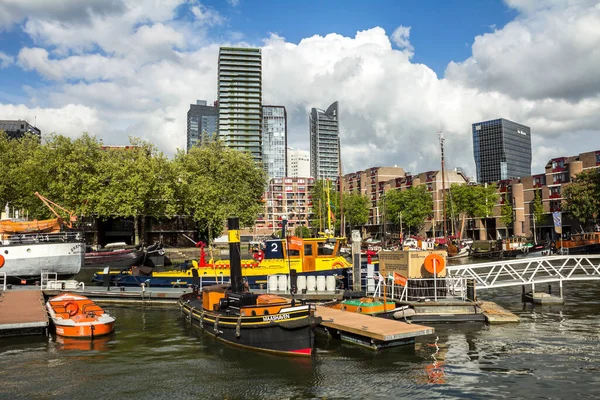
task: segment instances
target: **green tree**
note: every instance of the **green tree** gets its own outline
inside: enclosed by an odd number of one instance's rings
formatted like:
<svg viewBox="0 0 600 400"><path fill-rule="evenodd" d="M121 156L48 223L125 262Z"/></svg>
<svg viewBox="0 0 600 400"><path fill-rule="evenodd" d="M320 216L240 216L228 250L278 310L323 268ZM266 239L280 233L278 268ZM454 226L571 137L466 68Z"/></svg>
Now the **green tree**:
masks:
<svg viewBox="0 0 600 400"><path fill-rule="evenodd" d="M178 183L182 185L176 189L182 199L183 211L191 216L198 224L200 231L210 239L221 235L224 229L226 218L233 215L239 216L241 226L249 226L253 224L256 217L263 209L261 198L266 186L266 178L264 172L253 160L249 153L240 152L226 147L219 141L212 141L202 146L192 148L187 154L180 150L176 155L174 160Z"/></svg>
<svg viewBox="0 0 600 400"><path fill-rule="evenodd" d="M532 203L532 213L534 225L533 233L534 237L534 242L537 243L537 236L536 232L535 225L538 225L544 221L545 216L544 209L540 192L540 190L536 190L534 199Z"/></svg>
<svg viewBox="0 0 600 400"><path fill-rule="evenodd" d="M409 188L408 190L402 191L395 190L389 191L385 194L385 209L390 221L394 222L399 221L402 217L403 225L407 226L409 233L413 227L416 231L420 231L424 224L426 219L432 216L433 212L433 200L431 194L423 184L418 186Z"/></svg>
<svg viewBox="0 0 600 400"><path fill-rule="evenodd" d="M343 196L344 213L344 217L351 231L353 227L365 225L368 221L369 215L370 202L367 197L357 194L347 194Z"/></svg>
<svg viewBox="0 0 600 400"><path fill-rule="evenodd" d="M301 225L302 226L297 226L294 231L294 236L298 237L305 238L311 237L311 232L309 228L305 226Z"/></svg>
<svg viewBox="0 0 600 400"><path fill-rule="evenodd" d="M600 171L596 169L582 172L570 183L564 187L563 196L565 200L565 211L570 212L572 216L586 226L589 221L595 223L599 213L600 207Z"/></svg>
<svg viewBox="0 0 600 400"><path fill-rule="evenodd" d="M0 206L2 207L8 203L11 208L24 211L30 216L36 218L49 216L49 211L33 194L40 189L42 183L47 183L49 176L43 168L44 162L41 152L41 144L39 138L35 135L28 134L18 139L10 139L5 133L0 133Z"/></svg>
<svg viewBox="0 0 600 400"><path fill-rule="evenodd" d="M482 185L464 185L452 184L450 189L451 193L449 197L455 213L463 213L470 218L479 218L484 222L487 217L492 215L494 206L497 204L499 195L496 192L496 187L490 185L486 186Z"/></svg>
<svg viewBox="0 0 600 400"><path fill-rule="evenodd" d="M505 225L506 229L506 237L508 237L508 227L513 221L513 208L509 200L505 200L505 202L501 205L500 212L501 214L499 220Z"/></svg>

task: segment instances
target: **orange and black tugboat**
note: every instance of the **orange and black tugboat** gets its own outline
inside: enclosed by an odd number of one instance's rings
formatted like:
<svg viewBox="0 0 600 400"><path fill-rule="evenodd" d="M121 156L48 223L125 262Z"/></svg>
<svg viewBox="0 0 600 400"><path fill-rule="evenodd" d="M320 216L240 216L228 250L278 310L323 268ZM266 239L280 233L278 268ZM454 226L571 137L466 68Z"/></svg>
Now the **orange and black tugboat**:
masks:
<svg viewBox="0 0 600 400"><path fill-rule="evenodd" d="M312 305L295 304L297 302L276 295L252 293L245 289L242 276L239 228L239 218L233 217L228 219L231 284L215 285L203 288L199 293L197 283L194 284L194 291L181 297L179 303L183 313L191 323L220 340L234 345L268 352L292 355L310 356L314 345L314 329L321 319L314 315L315 309Z"/></svg>

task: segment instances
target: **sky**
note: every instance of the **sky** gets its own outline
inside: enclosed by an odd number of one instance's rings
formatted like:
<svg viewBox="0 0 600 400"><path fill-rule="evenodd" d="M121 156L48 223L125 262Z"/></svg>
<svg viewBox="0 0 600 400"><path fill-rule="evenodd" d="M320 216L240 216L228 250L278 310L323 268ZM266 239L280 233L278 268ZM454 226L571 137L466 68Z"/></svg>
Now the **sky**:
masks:
<svg viewBox="0 0 600 400"><path fill-rule="evenodd" d="M503 117L532 127L533 174L541 173L549 159L600 149L600 2L596 0L380 0L376 1L176 0L0 0L0 119L26 119L46 133L54 132L75 138L88 131L106 144L128 144L130 135L152 142L169 157L186 147L186 112L198 98L213 102L217 96L217 62L219 46L261 47L263 56L263 104L284 105L288 113L288 144L297 149L309 150L308 115L312 107L324 109L339 100L343 172L349 173L377 166L400 166L412 174L440 168L438 132L443 131L446 168L461 167L474 177L471 123Z"/></svg>

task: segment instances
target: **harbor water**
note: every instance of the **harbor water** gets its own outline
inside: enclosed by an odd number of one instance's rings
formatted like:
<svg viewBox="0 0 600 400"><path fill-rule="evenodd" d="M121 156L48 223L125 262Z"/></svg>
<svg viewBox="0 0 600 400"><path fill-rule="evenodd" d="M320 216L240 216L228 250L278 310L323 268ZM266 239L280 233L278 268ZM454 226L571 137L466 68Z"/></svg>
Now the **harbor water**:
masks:
<svg viewBox="0 0 600 400"><path fill-rule="evenodd" d="M600 397L600 282L589 281L565 283L566 303L562 306L543 307L521 304L521 287L480 291L478 297L496 302L520 316L520 324L492 326L476 323L438 324L434 335L418 338L415 346L402 347L375 352L318 335L316 354L309 358L293 358L268 355L228 346L190 327L175 307L104 305L117 319L116 331L112 336L92 342L48 337L0 338L0 399L105 399L116 398L139 399L351 399L508 398L580 399Z"/></svg>

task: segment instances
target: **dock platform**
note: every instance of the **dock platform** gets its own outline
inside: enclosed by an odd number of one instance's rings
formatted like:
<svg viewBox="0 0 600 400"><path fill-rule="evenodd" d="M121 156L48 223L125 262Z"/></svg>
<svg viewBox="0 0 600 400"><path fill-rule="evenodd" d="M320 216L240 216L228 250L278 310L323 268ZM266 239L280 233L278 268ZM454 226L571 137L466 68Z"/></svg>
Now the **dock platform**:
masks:
<svg viewBox="0 0 600 400"><path fill-rule="evenodd" d="M488 323L491 325L496 324L517 323L521 320L518 316L507 310L495 303L488 301L480 301L479 306L486 318Z"/></svg>
<svg viewBox="0 0 600 400"><path fill-rule="evenodd" d="M49 322L42 291L38 290L12 290L0 292L0 336L33 335L46 334Z"/></svg>
<svg viewBox="0 0 600 400"><path fill-rule="evenodd" d="M324 306L317 305L316 314L323 319L320 326L333 336L339 336L341 340L353 343L373 349L379 349L414 343L415 337L432 334L434 333L434 328L426 326L408 323L361 314L343 311Z"/></svg>

